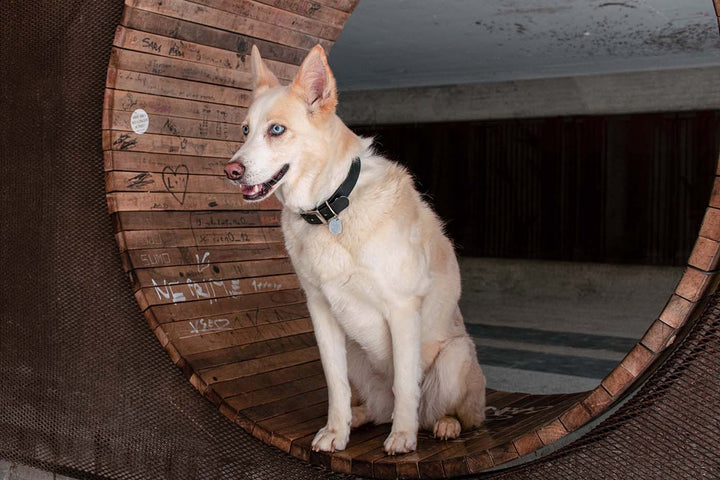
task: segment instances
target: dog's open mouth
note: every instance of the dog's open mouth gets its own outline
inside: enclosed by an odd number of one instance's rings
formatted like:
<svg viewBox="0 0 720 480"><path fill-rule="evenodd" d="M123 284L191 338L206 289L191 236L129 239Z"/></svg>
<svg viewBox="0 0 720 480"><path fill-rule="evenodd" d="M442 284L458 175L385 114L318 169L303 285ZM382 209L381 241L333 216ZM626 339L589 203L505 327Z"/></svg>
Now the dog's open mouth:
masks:
<svg viewBox="0 0 720 480"><path fill-rule="evenodd" d="M271 179L264 183L253 185L241 185L241 189L244 199L250 201L258 201L265 198L272 192L273 188L283 177L287 172L289 168L289 164L285 164Z"/></svg>

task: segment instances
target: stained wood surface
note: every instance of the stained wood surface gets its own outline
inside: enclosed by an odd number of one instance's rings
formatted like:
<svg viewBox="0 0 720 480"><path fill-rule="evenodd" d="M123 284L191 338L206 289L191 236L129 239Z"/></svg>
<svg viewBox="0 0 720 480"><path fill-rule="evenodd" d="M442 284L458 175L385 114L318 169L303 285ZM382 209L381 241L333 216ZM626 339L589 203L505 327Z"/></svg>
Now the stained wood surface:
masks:
<svg viewBox="0 0 720 480"><path fill-rule="evenodd" d="M292 78L308 49L318 43L329 49L358 1L354 0L128 0L116 34L108 69L102 127L108 208L113 219L121 258L133 292L152 330L191 383L226 416L261 440L305 460L339 472L386 478L439 478L478 473L533 452L578 429L605 411L644 375L675 338L680 328L697 316L708 294L716 289L720 239L720 181L716 185L689 267L666 307L634 349L594 391L562 395L536 395L488 390L488 421L483 427L462 433L459 439L441 442L421 431L417 451L389 458L381 448L390 425L366 426L353 430L347 449L330 454L310 451L313 434L325 423L327 391L307 305L282 242L279 201L272 199L259 204L246 204L237 188L225 181L222 167L243 142L239 127L251 102L249 57L251 46L256 43L271 69L284 81ZM150 116L146 133L134 133L130 116L139 108Z"/></svg>

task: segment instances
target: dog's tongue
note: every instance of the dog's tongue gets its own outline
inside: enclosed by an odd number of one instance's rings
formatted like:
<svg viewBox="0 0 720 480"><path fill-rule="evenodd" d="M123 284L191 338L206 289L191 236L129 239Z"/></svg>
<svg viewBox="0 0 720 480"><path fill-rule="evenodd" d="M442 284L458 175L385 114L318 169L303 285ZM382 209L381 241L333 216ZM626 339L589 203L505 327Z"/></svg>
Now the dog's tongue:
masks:
<svg viewBox="0 0 720 480"><path fill-rule="evenodd" d="M258 185L242 185L241 188L242 194L247 196L251 196L256 194L262 189L262 185L260 184L256 184Z"/></svg>

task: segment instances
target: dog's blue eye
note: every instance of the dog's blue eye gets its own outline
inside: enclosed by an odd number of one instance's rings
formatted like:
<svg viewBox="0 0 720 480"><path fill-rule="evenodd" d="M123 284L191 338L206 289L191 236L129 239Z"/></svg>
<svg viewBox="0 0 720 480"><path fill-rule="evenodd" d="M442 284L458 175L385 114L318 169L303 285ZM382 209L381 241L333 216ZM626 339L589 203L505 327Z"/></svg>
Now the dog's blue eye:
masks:
<svg viewBox="0 0 720 480"><path fill-rule="evenodd" d="M284 133L285 129L285 127L281 125L277 124L273 124L270 128L270 133L275 136L278 136Z"/></svg>
<svg viewBox="0 0 720 480"><path fill-rule="evenodd" d="M249 133L249 127L248 125L244 125L243 124L242 129L243 134L247 136Z"/></svg>

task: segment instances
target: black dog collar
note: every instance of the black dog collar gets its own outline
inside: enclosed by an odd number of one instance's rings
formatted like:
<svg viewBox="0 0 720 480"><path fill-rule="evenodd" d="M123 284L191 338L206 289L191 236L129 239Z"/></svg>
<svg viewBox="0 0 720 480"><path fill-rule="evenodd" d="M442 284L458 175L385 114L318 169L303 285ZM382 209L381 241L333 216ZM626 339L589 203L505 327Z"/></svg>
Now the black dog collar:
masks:
<svg viewBox="0 0 720 480"><path fill-rule="evenodd" d="M313 211L301 212L300 214L304 220L311 224L316 225L328 223L331 232L337 234L341 232L341 225L339 219L337 218L338 214L349 206L349 196L357 182L361 167L361 162L359 157L354 158L348 175L338 189L324 202L318 206Z"/></svg>

